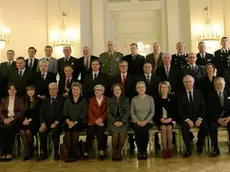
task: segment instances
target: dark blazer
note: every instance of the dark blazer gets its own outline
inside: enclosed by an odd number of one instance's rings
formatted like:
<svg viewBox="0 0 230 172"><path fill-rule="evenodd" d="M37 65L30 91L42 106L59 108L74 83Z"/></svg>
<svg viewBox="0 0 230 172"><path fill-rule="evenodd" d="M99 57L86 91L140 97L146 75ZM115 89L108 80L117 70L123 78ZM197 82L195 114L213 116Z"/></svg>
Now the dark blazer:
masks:
<svg viewBox="0 0 230 172"><path fill-rule="evenodd" d="M224 75L224 70L229 67L229 64L230 62L228 57L230 56L230 51L226 52L226 53L224 52L220 49L214 52L214 60L213 62L215 66L217 69L217 76L219 76L223 77Z"/></svg>
<svg viewBox="0 0 230 172"><path fill-rule="evenodd" d="M132 54L131 54L124 56L123 59L124 60L128 62L128 73L129 73L135 76L136 77L141 76L139 75L143 74L143 68L145 61L145 57L139 54L136 55L135 60L133 59Z"/></svg>
<svg viewBox="0 0 230 172"><path fill-rule="evenodd" d="M182 123L183 122L188 118L194 122L195 121L199 118L205 119L205 104L203 94L200 90L193 89L193 103L191 103L189 102L186 90L180 92L178 96L177 95L178 99L177 106L178 104L178 113L180 117Z"/></svg>
<svg viewBox="0 0 230 172"><path fill-rule="evenodd" d="M161 81L168 81L170 84L172 89L171 92L176 92L182 89L183 87L182 76L183 76L180 68L176 68L176 67L171 65L170 68L169 72L169 76L168 78L165 71L165 67L163 66L157 69L156 71L156 75L159 76Z"/></svg>
<svg viewBox="0 0 230 172"><path fill-rule="evenodd" d="M127 72L126 81L124 85L124 95L129 98L130 102L132 98L137 94L135 90L136 90L135 88L136 82L136 78L135 76L128 73ZM122 81L121 74L118 75L112 78L110 86L110 89L112 85L118 83L122 85Z"/></svg>
<svg viewBox="0 0 230 172"><path fill-rule="evenodd" d="M24 115L24 104L23 99L20 98L16 96L15 98L14 107L14 112L15 114L14 119L17 120L22 120ZM8 118L8 109L9 101L9 97L5 97L7 98L3 98L1 102L0 111L0 117L2 121L6 118Z"/></svg>
<svg viewBox="0 0 230 172"><path fill-rule="evenodd" d="M36 73L38 64L38 59L35 58L34 61L33 68L32 66L31 72ZM26 62L26 66L25 64L26 68L26 69L30 70L29 67L29 61L30 63L29 58L25 60Z"/></svg>
<svg viewBox="0 0 230 172"><path fill-rule="evenodd" d="M187 62L188 54L186 53L182 55L177 54L173 54L172 57L171 65L175 66L176 67L181 68L185 65L187 65L188 61Z"/></svg>
<svg viewBox="0 0 230 172"><path fill-rule="evenodd" d="M26 92L26 87L31 84L33 84L33 74L29 71L26 69L24 72L22 77L19 77L19 73L18 71L14 71L10 72L8 80L8 83L15 83L17 88L18 88L17 94L20 96L24 96Z"/></svg>
<svg viewBox="0 0 230 172"><path fill-rule="evenodd" d="M52 104L51 102L51 98L47 98L44 100L43 101L40 111L40 124L45 123L47 127L48 127L56 121L58 121L61 126L61 124L63 116L63 110L64 102L64 98L58 96Z"/></svg>
<svg viewBox="0 0 230 172"><path fill-rule="evenodd" d="M204 76L206 77L201 78L200 84L200 88L204 95L205 100L208 100L208 97L211 95L209 94L215 90L214 86L214 82L215 76L213 76L213 80L211 82L210 79L209 80L208 76Z"/></svg>
<svg viewBox="0 0 230 172"><path fill-rule="evenodd" d="M97 77L94 81L93 78L93 73L90 73L85 76L83 84L83 92L84 98L85 96L88 100L89 99L95 95L94 92L94 86L98 84L100 84L104 86L105 87L105 91L104 95L108 96L109 94L109 83L108 76L106 74L99 72Z"/></svg>
<svg viewBox="0 0 230 172"><path fill-rule="evenodd" d="M47 72L47 74L45 80L42 79L41 72L38 73L37 72L34 78L34 81L33 82L36 89L36 94L41 96L45 95L43 96L49 97L49 89L48 87L50 83L55 82L56 82L56 74L55 74L51 72Z"/></svg>
<svg viewBox="0 0 230 172"><path fill-rule="evenodd" d="M70 57L67 63L65 61L65 57L63 57L59 59L58 60L58 70L60 77L64 77L65 76L64 69L65 66L68 65L72 66L73 70L74 70L73 75L74 77L78 78L79 74L76 68L77 63L76 65L77 59L75 57L71 56Z"/></svg>
<svg viewBox="0 0 230 172"><path fill-rule="evenodd" d="M151 81L149 85L147 81L147 80L144 74L143 74L137 78L137 82L140 81L144 81L146 85L146 94L147 94L153 97L154 98L158 96L159 95L158 90L158 85L160 81L160 77L155 75L156 74L152 74L151 79Z"/></svg>
<svg viewBox="0 0 230 172"><path fill-rule="evenodd" d="M11 65L12 66L8 66L8 62L5 62L1 63L0 68L0 72L3 76L8 77L8 76L11 71L13 71L17 70L16 63L14 60Z"/></svg>
<svg viewBox="0 0 230 172"><path fill-rule="evenodd" d="M6 76L3 76L0 72L0 99L8 95L7 90L7 84L8 80Z"/></svg>
<svg viewBox="0 0 230 172"><path fill-rule="evenodd" d="M224 104L222 107L221 105L219 97L215 89L210 95L208 101L208 107L209 113L207 115L207 120L212 122L217 121L218 118L225 117L229 117L230 115L230 95L226 92L228 91L224 91Z"/></svg>
<svg viewBox="0 0 230 172"><path fill-rule="evenodd" d="M225 80L227 86L230 87L230 67L229 67L225 69L224 72L224 76L223 76Z"/></svg>
<svg viewBox="0 0 230 172"><path fill-rule="evenodd" d="M58 86L59 84L59 94L62 95L65 93L66 93L65 87L66 85L66 77L61 77L63 78L60 78L59 82ZM72 78L70 82L70 86L73 82L81 82L79 80L73 77ZM69 89L71 90L71 88ZM69 92L71 93L71 91Z"/></svg>
<svg viewBox="0 0 230 172"><path fill-rule="evenodd" d="M161 52L160 51L158 62L157 60L157 64L155 64L154 53L148 54L146 57L145 63L146 62L151 63L152 64L152 68L155 69L155 65L157 65L157 69L158 68L162 66L162 57L163 53Z"/></svg>
<svg viewBox="0 0 230 172"><path fill-rule="evenodd" d="M207 63L213 63L214 57L213 55L209 53L205 53L205 57L203 58L201 58L200 53L197 53L196 55L197 57L196 64L199 65L205 66Z"/></svg>
<svg viewBox="0 0 230 172"><path fill-rule="evenodd" d="M82 56L84 57L79 57L81 58L77 59L76 65L77 73L80 73L81 75L81 80L83 83L84 79L84 78L86 75L87 74L92 72L92 68L91 67L92 62L94 59L98 59L98 57L94 56L90 56L90 62L89 69L87 72L86 69L84 62L84 58L86 57Z"/></svg>
<svg viewBox="0 0 230 172"><path fill-rule="evenodd" d="M90 98L89 102L88 113L88 126L94 125L96 120L99 118L100 118L104 121L105 121L107 117L107 112L106 114L107 108L108 98L105 96L103 96L103 100L100 106L99 105L97 101L96 97L94 97Z"/></svg>

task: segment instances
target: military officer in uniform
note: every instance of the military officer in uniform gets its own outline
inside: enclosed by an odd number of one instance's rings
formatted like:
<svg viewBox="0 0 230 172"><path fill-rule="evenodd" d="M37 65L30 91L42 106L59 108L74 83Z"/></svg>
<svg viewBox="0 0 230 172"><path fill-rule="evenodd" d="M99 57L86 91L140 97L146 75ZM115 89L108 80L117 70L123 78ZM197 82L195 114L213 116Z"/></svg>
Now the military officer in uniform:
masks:
<svg viewBox="0 0 230 172"><path fill-rule="evenodd" d="M188 62L187 61L188 55L189 54L185 53L185 44L183 42L179 42L176 44L177 54L173 54L172 57L171 65L174 66L179 67L177 68L182 68L185 64L186 66Z"/></svg>
<svg viewBox="0 0 230 172"><path fill-rule="evenodd" d="M100 54L99 58L101 65L101 72L105 74L110 78L119 74L120 73L119 68L119 63L121 59L122 61L123 55L123 54L119 52L116 52L114 47L114 43L112 41L108 41L107 45L108 49L108 51L101 54Z"/></svg>
<svg viewBox="0 0 230 172"><path fill-rule="evenodd" d="M199 65L205 66L207 63L213 63L214 56L211 54L206 52L206 47L205 42L202 41L198 43L198 47L199 53L197 53L197 59L196 64Z"/></svg>
<svg viewBox="0 0 230 172"><path fill-rule="evenodd" d="M217 69L217 76L219 76L223 77L224 75L224 70L229 67L230 59L230 54L229 41L228 37L223 37L221 40L221 42L222 48L216 51L215 50L214 57L214 64Z"/></svg>
<svg viewBox="0 0 230 172"><path fill-rule="evenodd" d="M183 67L182 69L184 76L188 75L192 75L190 76L194 77L195 81L195 88L199 89L200 87L200 82L201 78L205 76L206 75L204 67L200 65L197 65L196 62L197 58L195 53L189 53L188 58L188 64L184 66Z"/></svg>

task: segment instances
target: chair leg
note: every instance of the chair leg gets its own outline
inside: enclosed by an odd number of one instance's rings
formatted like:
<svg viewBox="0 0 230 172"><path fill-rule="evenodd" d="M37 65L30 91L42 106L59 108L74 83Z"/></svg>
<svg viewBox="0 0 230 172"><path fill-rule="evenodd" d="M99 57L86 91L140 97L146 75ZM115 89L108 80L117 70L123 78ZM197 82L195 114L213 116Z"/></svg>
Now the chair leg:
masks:
<svg viewBox="0 0 230 172"><path fill-rule="evenodd" d="M174 132L176 133L176 143L178 155L180 152L180 135L178 131Z"/></svg>
<svg viewBox="0 0 230 172"><path fill-rule="evenodd" d="M15 141L14 145L15 151L15 155L18 156L18 135L15 135Z"/></svg>
<svg viewBox="0 0 230 172"><path fill-rule="evenodd" d="M122 152L123 155L127 155L128 153L128 144L129 144L128 140L128 136L126 135L124 146Z"/></svg>

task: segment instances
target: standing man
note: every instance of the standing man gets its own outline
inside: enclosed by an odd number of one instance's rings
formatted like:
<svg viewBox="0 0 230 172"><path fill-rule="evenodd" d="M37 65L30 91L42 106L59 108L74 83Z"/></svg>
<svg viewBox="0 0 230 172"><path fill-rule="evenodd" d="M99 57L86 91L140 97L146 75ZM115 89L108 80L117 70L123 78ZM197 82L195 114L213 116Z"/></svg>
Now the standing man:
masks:
<svg viewBox="0 0 230 172"><path fill-rule="evenodd" d="M29 57L30 58L26 59L26 68L31 72L34 74L36 74L37 67L38 63L38 59L35 58L35 57L37 50L33 47L29 47L28 49L28 53Z"/></svg>
<svg viewBox="0 0 230 172"><path fill-rule="evenodd" d="M230 61L230 56L229 41L228 37L223 37L221 40L221 44L222 48L214 52L214 62L213 62L215 66L217 69L217 76L219 76L223 77L224 75L224 70L229 67Z"/></svg>
<svg viewBox="0 0 230 172"><path fill-rule="evenodd" d="M188 55L189 54L185 53L185 44L183 42L179 42L176 44L177 54L172 55L172 65L177 66L175 67L181 68L185 65L187 65L187 61Z"/></svg>
<svg viewBox="0 0 230 172"><path fill-rule="evenodd" d="M76 78L80 75L78 74L77 73L76 68L76 64L77 60L76 62L77 59L75 57L71 56L71 54L72 50L70 46L65 46L63 49L63 51L64 57L63 57L59 59L58 60L58 70L60 77L61 78L65 76L64 69L64 68L66 65L70 65L73 69L74 71L74 75Z"/></svg>
<svg viewBox="0 0 230 172"><path fill-rule="evenodd" d="M153 45L153 53L150 54L146 56L146 62L151 63L153 70L154 74L156 72L157 68L161 67L162 65L162 54L164 53L160 52L160 44L157 42L156 41Z"/></svg>
<svg viewBox="0 0 230 172"><path fill-rule="evenodd" d="M206 47L205 42L200 42L199 41L198 46L199 53L197 53L197 59L196 64L199 65L205 66L207 63L213 63L213 59L214 59L213 55L206 52Z"/></svg>
<svg viewBox="0 0 230 172"><path fill-rule="evenodd" d="M45 56L47 56L39 60L39 62L43 60L48 60L46 61L50 63L49 64L48 71L53 73L56 74L58 73L58 66L57 59L53 57L52 58L53 48L51 46L47 45L45 48ZM39 64L37 67L37 72L41 71L40 70Z"/></svg>
<svg viewBox="0 0 230 172"><path fill-rule="evenodd" d="M108 41L107 45L108 51L101 54L100 54L99 58L101 65L101 72L105 74L110 78L119 74L119 61L122 59L123 55L122 53L118 52L115 51L115 46L113 42L112 41Z"/></svg>
<svg viewBox="0 0 230 172"><path fill-rule="evenodd" d="M132 43L130 46L131 52L132 53L123 57L123 60L127 61L128 65L128 73L134 75L136 77L141 76L139 75L143 74L143 66L145 61L145 57L139 54L137 54L138 49L138 45L136 43Z"/></svg>
<svg viewBox="0 0 230 172"><path fill-rule="evenodd" d="M12 71L17 70L16 66L16 62L14 60L15 54L14 50L8 50L7 53L7 61L2 63L1 63L0 67L0 71L3 76L8 78L9 72Z"/></svg>
<svg viewBox="0 0 230 172"><path fill-rule="evenodd" d="M91 66L92 62L94 59L98 59L98 57L91 55L90 50L90 48L86 46L83 49L83 54L84 56L79 58L78 60L77 58L77 69L81 75L81 81L85 81L84 80L85 75L92 72L92 70Z"/></svg>

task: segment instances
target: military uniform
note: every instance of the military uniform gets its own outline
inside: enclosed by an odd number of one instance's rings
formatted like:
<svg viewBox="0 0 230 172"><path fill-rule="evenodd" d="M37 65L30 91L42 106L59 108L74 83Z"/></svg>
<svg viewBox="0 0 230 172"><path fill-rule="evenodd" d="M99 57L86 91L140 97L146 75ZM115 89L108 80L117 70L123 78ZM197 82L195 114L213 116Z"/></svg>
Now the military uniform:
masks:
<svg viewBox="0 0 230 172"><path fill-rule="evenodd" d="M214 55L214 59L213 62L215 66L217 69L217 76L219 76L223 77L224 75L224 70L230 66L229 64L230 62L230 49L226 50L220 49L216 51L215 51Z"/></svg>
<svg viewBox="0 0 230 172"><path fill-rule="evenodd" d="M176 67L181 68L186 65L187 65L188 61L187 62L188 54L187 53L183 54L180 54L176 53L178 54L173 54L172 57L171 65Z"/></svg>
<svg viewBox="0 0 230 172"><path fill-rule="evenodd" d="M107 53L109 52L105 52L101 54L100 54L99 58L101 65L101 72L105 74L110 78L112 78L114 76L118 75L120 73L119 68L119 63L122 59L123 58L123 54L119 52L115 52L112 54Z"/></svg>

